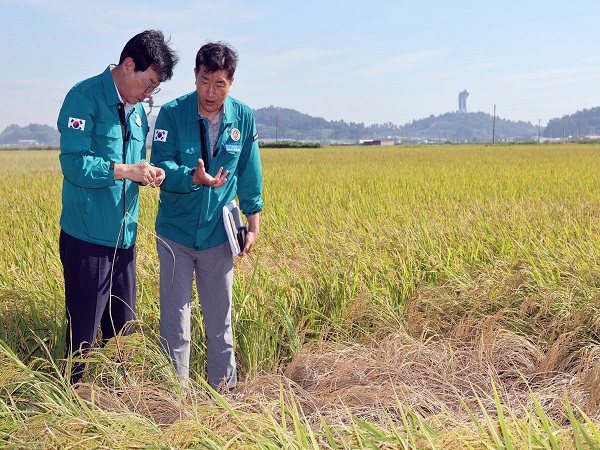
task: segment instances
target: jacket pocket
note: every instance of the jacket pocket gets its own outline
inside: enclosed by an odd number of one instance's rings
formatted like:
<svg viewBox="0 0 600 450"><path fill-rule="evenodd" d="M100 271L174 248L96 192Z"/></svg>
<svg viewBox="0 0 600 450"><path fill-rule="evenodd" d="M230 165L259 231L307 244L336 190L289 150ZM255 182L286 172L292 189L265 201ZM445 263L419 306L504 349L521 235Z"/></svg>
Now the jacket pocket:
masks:
<svg viewBox="0 0 600 450"><path fill-rule="evenodd" d="M186 166L190 168L195 168L198 163L198 159L201 158L201 154L200 150L199 143L194 141L180 141L176 144L177 146L177 154L179 159L178 164Z"/></svg>
<svg viewBox="0 0 600 450"><path fill-rule="evenodd" d="M146 137L143 132L141 127L134 127L131 131L131 139L132 139L136 141L141 142L145 141L145 137Z"/></svg>
<svg viewBox="0 0 600 450"><path fill-rule="evenodd" d="M122 161L122 135L121 126L117 124L105 122L98 122L95 126L96 132L92 134L93 143L91 147L95 149L107 149L102 151L102 154L98 154L95 156L101 156L108 160L112 160L118 162Z"/></svg>
<svg viewBox="0 0 600 450"><path fill-rule="evenodd" d="M219 152L219 166L223 166L224 170L229 170L230 172L234 172L237 166L237 163L241 154L242 146L237 144L233 144L225 143L224 145L223 143Z"/></svg>

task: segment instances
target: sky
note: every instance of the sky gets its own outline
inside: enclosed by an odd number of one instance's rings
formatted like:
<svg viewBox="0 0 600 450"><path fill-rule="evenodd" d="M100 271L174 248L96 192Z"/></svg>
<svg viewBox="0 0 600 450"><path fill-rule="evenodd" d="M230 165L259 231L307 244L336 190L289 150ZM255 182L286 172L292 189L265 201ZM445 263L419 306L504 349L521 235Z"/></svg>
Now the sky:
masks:
<svg viewBox="0 0 600 450"><path fill-rule="evenodd" d="M479 0L369 0L308 0L287 2L279 0L160 1L148 0L143 2L40 0L0 0L0 43L0 132L12 123L23 127L31 123L46 124L56 128L56 118L67 91L77 82L102 72L110 63L117 63L124 44L134 35L146 29L162 29L180 58L173 79L161 85L162 91L155 96L157 106L195 89L193 71L196 51L207 41L225 40L239 52L239 62L230 94L255 109L271 106L293 109L308 115L338 121L372 124L389 122L400 126L411 121L458 110L458 92L468 90L467 111L493 114L495 109L497 117L545 126L549 120L600 105L600 2L594 0L561 1L513 0L486 3Z"/></svg>

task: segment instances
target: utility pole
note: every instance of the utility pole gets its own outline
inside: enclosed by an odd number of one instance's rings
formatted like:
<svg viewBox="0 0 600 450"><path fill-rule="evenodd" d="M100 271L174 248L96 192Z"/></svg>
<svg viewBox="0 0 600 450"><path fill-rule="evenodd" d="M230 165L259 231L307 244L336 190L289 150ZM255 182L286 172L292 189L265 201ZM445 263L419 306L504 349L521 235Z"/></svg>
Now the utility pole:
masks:
<svg viewBox="0 0 600 450"><path fill-rule="evenodd" d="M540 119L538 119L538 143L542 142L541 141L541 132L540 123Z"/></svg>
<svg viewBox="0 0 600 450"><path fill-rule="evenodd" d="M276 143L278 140L278 110L277 108L276 115Z"/></svg>
<svg viewBox="0 0 600 450"><path fill-rule="evenodd" d="M494 105L493 125L492 142L492 144L495 144L495 130L496 112L496 105Z"/></svg>

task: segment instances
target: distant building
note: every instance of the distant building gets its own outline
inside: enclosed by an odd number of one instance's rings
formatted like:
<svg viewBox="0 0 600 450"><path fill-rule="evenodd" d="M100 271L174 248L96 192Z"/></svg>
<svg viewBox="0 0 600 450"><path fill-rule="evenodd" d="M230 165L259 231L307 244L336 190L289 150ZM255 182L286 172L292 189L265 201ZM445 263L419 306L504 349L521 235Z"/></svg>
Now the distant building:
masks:
<svg viewBox="0 0 600 450"><path fill-rule="evenodd" d="M36 146L40 145L37 140L28 140L22 139L18 141L17 145L25 147Z"/></svg>
<svg viewBox="0 0 600 450"><path fill-rule="evenodd" d="M458 101L459 99L459 112L464 113L468 112L467 111L467 97L469 96L469 92L468 90L464 90L461 92L459 92Z"/></svg>
<svg viewBox="0 0 600 450"><path fill-rule="evenodd" d="M395 145L396 141L395 139L371 139L359 140L359 145L363 145L382 146L391 146Z"/></svg>

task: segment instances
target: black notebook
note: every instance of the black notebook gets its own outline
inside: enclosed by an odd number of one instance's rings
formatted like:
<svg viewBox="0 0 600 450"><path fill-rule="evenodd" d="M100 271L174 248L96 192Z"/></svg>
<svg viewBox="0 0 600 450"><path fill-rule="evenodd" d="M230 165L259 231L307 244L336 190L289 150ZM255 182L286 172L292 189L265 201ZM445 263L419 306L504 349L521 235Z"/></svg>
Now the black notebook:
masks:
<svg viewBox="0 0 600 450"><path fill-rule="evenodd" d="M236 202L233 199L230 203L223 207L223 218L224 224L231 250L234 256L236 256L243 251L245 244L247 230L247 226L243 222L241 214Z"/></svg>

